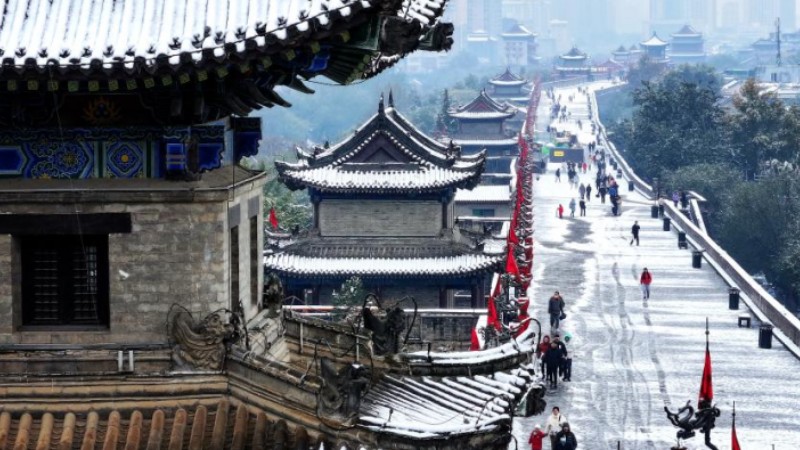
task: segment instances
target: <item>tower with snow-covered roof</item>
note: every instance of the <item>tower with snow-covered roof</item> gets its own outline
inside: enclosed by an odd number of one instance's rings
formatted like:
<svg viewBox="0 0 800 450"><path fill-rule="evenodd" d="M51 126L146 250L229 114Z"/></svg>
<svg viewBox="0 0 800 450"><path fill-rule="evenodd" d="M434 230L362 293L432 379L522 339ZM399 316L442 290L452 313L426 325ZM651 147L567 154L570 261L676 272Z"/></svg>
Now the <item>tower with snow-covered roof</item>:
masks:
<svg viewBox="0 0 800 450"><path fill-rule="evenodd" d="M482 90L477 97L467 104L453 108L448 114L457 124L454 131L445 139L452 139L454 143L462 148L465 155L475 155L481 152L486 151L486 170L483 178L485 183L492 184L504 184L511 180L511 165L514 159L518 154L517 140L514 131L509 130L506 122L521 113L517 108L507 103L498 101L489 96L486 91Z"/></svg>
<svg viewBox="0 0 800 450"><path fill-rule="evenodd" d="M127 448L139 447L141 429L153 429L150 447L221 448L234 423L206 421L205 407L213 407L218 417L228 417L229 400L240 406L235 433L258 434L249 414L258 413L261 427L280 416L283 430L305 438L310 405L280 396L297 382L282 376L254 381L260 372L230 355L249 344L239 339L246 323L262 315L263 184L267 175L239 166L241 158L258 153L262 119L246 116L258 108L291 105L276 92L277 85L312 94L304 81L321 75L342 84L373 77L414 50L442 50L451 44L452 25L439 22L446 1L318 0L179 0L168 2L128 0L58 1L7 0L0 23L0 225L0 338L3 345L0 374L25 374L25 389L13 387L21 378L7 378L0 434L26 448L37 435L41 446L60 438L62 446L95 448L95 437L105 435L111 446L128 436ZM185 421L192 413L196 443L183 442ZM309 447L295 436L286 446ZM232 371L240 374L235 383L228 377Z"/></svg>
<svg viewBox="0 0 800 450"><path fill-rule="evenodd" d="M588 54L582 51L577 47L573 46L568 52L559 56L555 70L558 75L563 78L577 76L584 76L589 74L591 70L590 61Z"/></svg>
<svg viewBox="0 0 800 450"><path fill-rule="evenodd" d="M291 189L307 189L313 203L313 226L309 234L265 259L266 269L279 275L290 291L299 294L310 290L314 304L330 304L332 293L348 278L358 276L370 290L385 298L397 300L413 295L420 307L475 307L482 304L485 277L495 269L499 261L499 255L486 253L481 246L460 236L455 224L453 199L457 188L471 189L479 183L485 162L484 152L464 156L458 146L438 142L420 132L395 109L390 95L387 106L381 98L378 111L349 138L329 148L315 148L309 152L299 151L299 163L276 162L276 166L282 181ZM462 303L455 298L455 290L470 292Z"/></svg>
<svg viewBox="0 0 800 450"><path fill-rule="evenodd" d="M689 64L701 64L705 62L706 56L703 34L687 24L679 30L671 35L671 40L669 50L670 63L674 65Z"/></svg>
<svg viewBox="0 0 800 450"><path fill-rule="evenodd" d="M514 73L508 66L503 73L499 74L488 80L488 94L494 99L501 101L505 101L522 106L528 102L530 93L525 89L529 81Z"/></svg>
<svg viewBox="0 0 800 450"><path fill-rule="evenodd" d="M669 57L667 54L667 48L670 44L660 38L654 32L651 37L645 41L644 41L639 44L643 53L651 62L659 64L667 64L669 61Z"/></svg>

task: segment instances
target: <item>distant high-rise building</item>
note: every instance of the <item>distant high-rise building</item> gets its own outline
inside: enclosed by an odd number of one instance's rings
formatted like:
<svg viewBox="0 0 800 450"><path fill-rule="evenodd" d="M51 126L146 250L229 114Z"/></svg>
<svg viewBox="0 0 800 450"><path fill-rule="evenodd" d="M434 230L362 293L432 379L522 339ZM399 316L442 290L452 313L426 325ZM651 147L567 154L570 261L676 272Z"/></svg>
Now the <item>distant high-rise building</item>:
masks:
<svg viewBox="0 0 800 450"><path fill-rule="evenodd" d="M497 0L468 0L467 9L467 22L468 32L483 31L494 37L498 37L502 31L502 2Z"/></svg>
<svg viewBox="0 0 800 450"><path fill-rule="evenodd" d="M745 0L744 9L747 24L757 29L761 30L774 29L775 19L780 18L781 22L781 26L784 31L795 31L796 25L797 0Z"/></svg>

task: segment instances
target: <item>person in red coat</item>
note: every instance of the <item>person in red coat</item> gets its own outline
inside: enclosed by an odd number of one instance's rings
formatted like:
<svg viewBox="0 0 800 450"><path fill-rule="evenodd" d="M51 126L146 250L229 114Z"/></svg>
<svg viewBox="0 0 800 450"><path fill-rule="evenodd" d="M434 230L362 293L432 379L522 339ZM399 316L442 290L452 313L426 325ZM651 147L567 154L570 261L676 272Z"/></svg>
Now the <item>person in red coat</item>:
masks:
<svg viewBox="0 0 800 450"><path fill-rule="evenodd" d="M529 441L531 445L531 450L542 450L543 446L543 439L546 435L540 428L537 424L530 436Z"/></svg>
<svg viewBox="0 0 800 450"><path fill-rule="evenodd" d="M559 204L557 208L557 214L559 218L563 218L563 216L564 208L562 204Z"/></svg>
<svg viewBox="0 0 800 450"><path fill-rule="evenodd" d="M648 269L644 268L642 273L640 277L640 283L643 294L643 299L649 299L650 293L650 286L652 282L652 276Z"/></svg>

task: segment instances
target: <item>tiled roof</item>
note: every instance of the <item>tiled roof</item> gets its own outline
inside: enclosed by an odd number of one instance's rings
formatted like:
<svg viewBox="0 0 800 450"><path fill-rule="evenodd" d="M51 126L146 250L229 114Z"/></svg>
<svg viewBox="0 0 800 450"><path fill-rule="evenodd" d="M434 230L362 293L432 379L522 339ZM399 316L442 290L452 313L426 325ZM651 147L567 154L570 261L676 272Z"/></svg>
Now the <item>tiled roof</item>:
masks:
<svg viewBox="0 0 800 450"><path fill-rule="evenodd" d="M448 114L452 117L460 119L506 119L512 116L516 111L511 111L509 106L498 102L490 97L483 89L478 96L466 105L457 108Z"/></svg>
<svg viewBox="0 0 800 450"><path fill-rule="evenodd" d="M438 238L426 238L418 237L411 240L407 238L395 238L383 237L379 238L327 236L323 237L309 237L283 249L284 252L298 256L320 258L375 258L379 259L394 258L435 258L460 256L471 252L473 248L465 244L459 244L451 241Z"/></svg>
<svg viewBox="0 0 800 450"><path fill-rule="evenodd" d="M659 38L656 33L654 33L651 38L641 43L640 45L645 47L652 46L656 47L661 46L666 46L669 44L668 43Z"/></svg>
<svg viewBox="0 0 800 450"><path fill-rule="evenodd" d="M484 166L484 155L461 156L461 149L450 144L439 142L427 136L412 125L393 107L390 93L390 107L384 108L382 99L378 113L371 118L349 138L330 148L317 148L312 152L298 152L300 162L293 164L277 161L276 166L283 181L292 189L309 187L328 192L377 192L438 191L452 187L469 188L477 185ZM385 151L390 147L393 154L375 163L367 152L376 150Z"/></svg>
<svg viewBox="0 0 800 450"><path fill-rule="evenodd" d="M8 411L0 414L0 444L5 448L26 449L30 448L45 449L55 448L62 449L123 449L162 448L179 449L265 448L265 444L277 438L289 440L284 448L307 448L311 445L320 446L317 440L312 441L304 428L287 429L286 422L270 421L263 412L253 413L242 403L233 408L227 400L221 400L215 408L201 405L184 409L178 405L170 408L147 410L97 412L56 414L49 412L34 411L12 416ZM36 407L35 400L31 406Z"/></svg>
<svg viewBox="0 0 800 450"><path fill-rule="evenodd" d="M702 36L702 33L701 33L696 30L690 25L689 26L688 24L683 26L680 30L673 34L672 35L673 37L678 36L692 36L697 37Z"/></svg>
<svg viewBox="0 0 800 450"><path fill-rule="evenodd" d="M0 28L0 49L3 65L20 66L30 63L40 67L54 65L59 68L81 67L87 69L92 65L111 66L119 63L131 71L137 63L153 66L164 60L171 67L190 61L196 63L207 58L225 58L226 54L243 52L248 44L261 48L270 43L288 41L311 30L328 28L337 20L347 20L363 9L372 8L381 2L374 0L190 0L162 1L128 0L71 0L51 1L29 0L6 0ZM397 14L429 25L436 21L441 13L445 0L405 0Z"/></svg>
<svg viewBox="0 0 800 450"><path fill-rule="evenodd" d="M511 425L513 410L532 384L534 377L530 368L519 368L508 373L498 372L489 376L457 377L426 377L386 376L372 388L362 401L359 420L362 427L375 431L379 430L393 434L411 436L418 438L431 438L443 435L453 436L485 432ZM474 361L482 352L473 352L470 356ZM470 362L464 359L460 364Z"/></svg>
<svg viewBox="0 0 800 450"><path fill-rule="evenodd" d="M588 54L580 50L576 47L571 47L570 51L560 56L561 59L570 60L577 60L584 59L588 58Z"/></svg>
<svg viewBox="0 0 800 450"><path fill-rule="evenodd" d="M510 186L504 185L480 185L472 190L457 190L455 197L455 203L505 203L510 202L511 194Z"/></svg>
<svg viewBox="0 0 800 450"><path fill-rule="evenodd" d="M291 276L330 276L335 277L359 275L363 277L380 276L439 277L446 276L473 274L491 271L499 263L503 256L491 256L483 254L463 254L458 256L435 258L328 258L306 257L282 253L264 257L264 263L266 270L271 270Z"/></svg>

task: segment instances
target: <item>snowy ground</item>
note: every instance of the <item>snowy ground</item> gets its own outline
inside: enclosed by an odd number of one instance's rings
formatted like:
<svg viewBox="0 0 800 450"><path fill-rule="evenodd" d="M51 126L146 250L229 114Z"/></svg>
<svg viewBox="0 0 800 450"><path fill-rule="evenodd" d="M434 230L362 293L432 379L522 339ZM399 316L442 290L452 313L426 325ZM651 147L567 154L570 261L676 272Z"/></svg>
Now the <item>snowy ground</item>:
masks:
<svg viewBox="0 0 800 450"><path fill-rule="evenodd" d="M751 329L737 327L737 316L749 312L728 310L728 286L704 260L703 269L692 269L690 250L678 249L676 231L662 232L662 219L650 219L650 203L637 194L627 192L627 182L621 183L623 196L622 216L614 217L593 193L585 217L568 218L568 201L579 196L562 175L562 183L555 183L554 168L534 183L535 238L534 279L530 294L537 318L546 325L546 301L558 289L566 301L568 318L561 325L575 337L568 347L574 357L572 383L560 383L557 391L547 396L548 410L557 405L568 419L580 443L579 448L589 450L616 449L619 441L623 450L648 449L667 450L674 442L675 430L666 419L663 408L666 404L675 409L689 400L696 405L703 365L706 317L710 322L715 401L722 412L711 440L722 450L729 450L732 402L736 401L738 437L743 449L797 450L800 443L800 362L775 339L771 350L758 349L758 322ZM576 101L566 103L573 120L587 121L586 97L573 89L555 90L565 100L574 93ZM544 424L546 415L516 419L514 433L521 448L528 448L527 437L535 424ZM650 300L644 301L637 280L644 266L652 272L654 281ZM641 247L629 246L630 228L636 219L641 226ZM691 449L705 448L700 437L684 443ZM564 219L558 219L554 213L559 202L567 209ZM582 175L582 183L593 182L594 173ZM592 139L586 131L580 137L582 144ZM543 95L542 111L551 106ZM575 123L554 126L577 128Z"/></svg>

